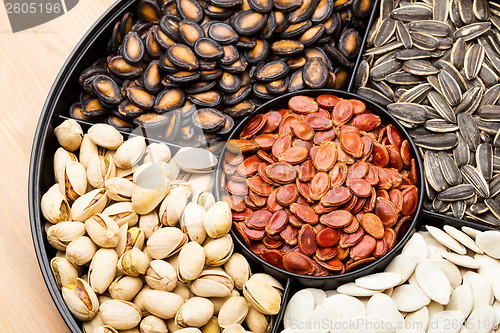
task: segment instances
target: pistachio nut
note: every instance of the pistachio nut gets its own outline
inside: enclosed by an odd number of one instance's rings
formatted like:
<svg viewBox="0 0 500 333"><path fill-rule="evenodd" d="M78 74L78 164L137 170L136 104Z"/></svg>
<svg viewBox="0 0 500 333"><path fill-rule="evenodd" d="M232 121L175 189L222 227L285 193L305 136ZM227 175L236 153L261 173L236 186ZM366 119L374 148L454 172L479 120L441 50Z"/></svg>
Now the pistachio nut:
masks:
<svg viewBox="0 0 500 333"><path fill-rule="evenodd" d="M143 184L148 182L148 178L153 177L160 177L169 178L170 172L171 174L171 169L169 164L164 162L148 162L150 163L145 163L141 165L134 171L133 176L133 182L140 186L152 188L154 187L154 184L151 185L147 184Z"/></svg>
<svg viewBox="0 0 500 333"><path fill-rule="evenodd" d="M156 208L169 192L169 179L164 177L160 175L156 175L144 179L138 183L132 194L132 199L131 197L132 204L135 210L139 214L146 214L150 212Z"/></svg>
<svg viewBox="0 0 500 333"><path fill-rule="evenodd" d="M131 181L121 177L114 177L106 180L105 183L106 195L111 199L115 201L130 201L132 197L133 193L137 186Z"/></svg>
<svg viewBox="0 0 500 333"><path fill-rule="evenodd" d="M117 202L107 207L102 213L112 218L120 227L127 224L129 228L137 224L139 216L135 211L131 203L129 202Z"/></svg>
<svg viewBox="0 0 500 333"><path fill-rule="evenodd" d="M83 135L83 131L80 125L73 119L67 119L54 129L54 133L61 147L67 150L72 152L78 149L82 141Z"/></svg>
<svg viewBox="0 0 500 333"><path fill-rule="evenodd" d="M208 235L212 238L217 238L221 237L225 235L230 231L232 224L232 215L230 206L224 201L220 201L213 204L207 212L204 219L204 227Z"/></svg>
<svg viewBox="0 0 500 333"><path fill-rule="evenodd" d="M93 257L97 250L97 246L88 236L82 236L75 239L69 243L66 249L66 256L69 261L75 265L84 265L89 262Z"/></svg>
<svg viewBox="0 0 500 333"><path fill-rule="evenodd" d="M75 284L78 277L78 272L75 266L71 263L65 258L60 257L56 257L51 260L50 265L53 274L57 284L59 288L68 285Z"/></svg>
<svg viewBox="0 0 500 333"><path fill-rule="evenodd" d="M216 239L212 239L207 242L204 246L206 265L213 267L221 266L229 260L233 252L234 248L234 244L231 235L227 234L224 236Z"/></svg>
<svg viewBox="0 0 500 333"><path fill-rule="evenodd" d="M184 282L191 281L197 279L203 270L205 262L205 253L203 247L196 242L192 241L184 245L181 250L179 254L179 258L177 272L177 276L180 282Z"/></svg>
<svg viewBox="0 0 500 333"><path fill-rule="evenodd" d="M233 324L225 328L222 332L225 333L247 333L247 331L239 324Z"/></svg>
<svg viewBox="0 0 500 333"><path fill-rule="evenodd" d="M245 319L245 322L250 331L256 333L267 333L271 331L273 324L273 316L265 315L256 310L250 305L248 313Z"/></svg>
<svg viewBox="0 0 500 333"><path fill-rule="evenodd" d="M187 241L187 237L180 229L173 227L166 227L157 230L151 235L147 242L147 246L150 256L154 259L163 259L173 255L180 251L182 247Z"/></svg>
<svg viewBox="0 0 500 333"><path fill-rule="evenodd" d="M176 324L182 327L200 327L206 324L210 319L213 315L214 311L214 306L211 301L205 298L197 297L193 297L185 302L176 314L175 319Z"/></svg>
<svg viewBox="0 0 500 333"><path fill-rule="evenodd" d="M140 290L134 298L132 302L140 309L143 315L144 316L150 315L149 314L149 313L144 306L144 293L149 290L152 290L149 286L145 285L144 284L141 290Z"/></svg>
<svg viewBox="0 0 500 333"><path fill-rule="evenodd" d="M144 231L145 237L147 239L149 239L153 233L157 230L161 228L158 214L155 209L149 213L144 215L140 215L139 218L139 228Z"/></svg>
<svg viewBox="0 0 500 333"><path fill-rule="evenodd" d="M176 271L177 272L178 272L179 260L179 256L180 252L176 253L176 254L169 257L165 259L164 260L173 266Z"/></svg>
<svg viewBox="0 0 500 333"><path fill-rule="evenodd" d="M234 287L233 279L225 272L219 268L211 268L203 270L198 279L191 282L190 288L193 293L198 296L203 297L225 297L230 295Z"/></svg>
<svg viewBox="0 0 500 333"><path fill-rule="evenodd" d="M284 288L282 284L276 279L270 275L265 273L256 273L251 276L251 279L261 281L270 285L275 289L276 289L281 296L283 296L284 290Z"/></svg>
<svg viewBox="0 0 500 333"><path fill-rule="evenodd" d="M86 281L78 278L74 284L70 284L62 287L62 295L65 302L72 314L78 319L84 321L92 320L96 315L99 309L99 303L95 293Z"/></svg>
<svg viewBox="0 0 500 333"><path fill-rule="evenodd" d="M122 255L118 261L118 269L123 273L127 275L134 276L138 276L145 273L149 265L149 261L146 255L142 251L137 248L133 248L127 251Z"/></svg>
<svg viewBox="0 0 500 333"><path fill-rule="evenodd" d="M142 315L141 310L133 303L127 301L119 300L110 300L105 302L100 305L100 311L103 322L107 325L119 330L130 329L136 327L139 323L141 319Z"/></svg>
<svg viewBox="0 0 500 333"><path fill-rule="evenodd" d="M99 328L104 326L104 324L100 315L100 313L97 313L97 314L92 320L83 322L82 327L83 333L95 333Z"/></svg>
<svg viewBox="0 0 500 333"><path fill-rule="evenodd" d="M175 319L173 318L172 318L165 321L169 332L177 332L184 328L179 326L175 323Z"/></svg>
<svg viewBox="0 0 500 333"><path fill-rule="evenodd" d="M237 297L241 296L239 292L238 291L233 289L233 290L229 296L223 297L213 297L209 298L212 302L214 305L214 315L218 315L220 310L221 309L223 304L230 298L233 297Z"/></svg>
<svg viewBox="0 0 500 333"><path fill-rule="evenodd" d="M274 315L278 313L280 308L281 300L281 296L280 292L270 284L266 282L261 279L254 279L253 276L244 284L243 291L244 296L249 303L258 311L264 314L270 315Z"/></svg>
<svg viewBox="0 0 500 333"><path fill-rule="evenodd" d="M108 216L100 213L97 213L85 221L85 227L88 234L91 238L98 246L108 248L113 248L117 246L119 238L119 228L116 222Z"/></svg>
<svg viewBox="0 0 500 333"><path fill-rule="evenodd" d="M141 322L139 328L140 326L141 333L168 333L168 329L166 324L165 321L155 316L151 315L144 317Z"/></svg>
<svg viewBox="0 0 500 333"><path fill-rule="evenodd" d="M169 147L164 143L152 143L147 146L146 150L146 154L144 158L144 163L155 162L159 162L161 161L167 163L170 161L171 157L171 152Z"/></svg>
<svg viewBox="0 0 500 333"><path fill-rule="evenodd" d="M76 222L66 221L50 226L47 230L47 239L50 245L58 250L65 251L67 246L70 242L78 237L85 235L85 225L81 222Z"/></svg>
<svg viewBox="0 0 500 333"><path fill-rule="evenodd" d="M143 287L143 280L139 277L134 277L125 275L116 278L109 286L109 293L113 299L118 299L128 301L132 301L134 298Z"/></svg>
<svg viewBox="0 0 500 333"><path fill-rule="evenodd" d="M159 209L159 214L160 220L163 225L170 226L175 226L178 222L184 211L187 204L187 200L183 194L177 189L172 189L162 202Z"/></svg>
<svg viewBox="0 0 500 333"><path fill-rule="evenodd" d="M69 202L73 202L81 196L86 193L87 185L87 181L86 170L84 166L80 163L75 161L70 161L65 165L64 169L63 178L59 184L61 191Z"/></svg>
<svg viewBox="0 0 500 333"><path fill-rule="evenodd" d="M101 147L113 150L116 150L123 142L123 136L119 133L117 129L110 125L102 123L98 123L91 126L87 132L89 136L91 141L95 144Z"/></svg>
<svg viewBox="0 0 500 333"><path fill-rule="evenodd" d="M177 276L175 268L167 262L162 260L154 260L150 262L149 267L146 272L145 279L146 282L152 289L166 291L172 291L176 287L177 283Z"/></svg>
<svg viewBox="0 0 500 333"><path fill-rule="evenodd" d="M215 173L211 172L211 173L202 174L196 173L191 174L189 178L188 182L191 186L194 193L206 191L207 192L211 192L215 184Z"/></svg>
<svg viewBox="0 0 500 333"><path fill-rule="evenodd" d="M248 313L249 309L248 303L244 297L239 296L229 298L222 306L219 312L218 317L220 327L225 328L233 324L241 324L245 319Z"/></svg>
<svg viewBox="0 0 500 333"><path fill-rule="evenodd" d="M206 191L202 191L194 194L191 201L200 205L207 210L214 204L215 204L215 199L212 193Z"/></svg>
<svg viewBox="0 0 500 333"><path fill-rule="evenodd" d="M224 270L233 278L234 282L236 288L241 290L246 282L247 282L251 275L251 271L250 266L247 260L244 256L239 253L233 253L229 259L224 265Z"/></svg>
<svg viewBox="0 0 500 333"><path fill-rule="evenodd" d="M107 154L104 156L97 154L93 154L90 158L88 162L87 169L87 177L88 181L93 187L98 188L104 188L106 180L115 177L116 173L116 167L113 160L113 156Z"/></svg>
<svg viewBox="0 0 500 333"><path fill-rule="evenodd" d="M73 204L71 208L71 212L73 220L78 221L84 222L94 214L101 213L104 209L107 203L108 199L105 189L102 188L93 190L78 198Z"/></svg>
<svg viewBox="0 0 500 333"><path fill-rule="evenodd" d="M84 133L83 138L80 146L79 159L80 163L84 165L87 169L90 158L94 155L98 155L99 153L99 147L91 140L89 135Z"/></svg>
<svg viewBox="0 0 500 333"><path fill-rule="evenodd" d="M106 291L113 280L115 276L116 272L116 266L118 259L116 252L112 249L101 248L97 251L92 259L89 269L88 274L89 279L89 283L92 288L96 293L101 294Z"/></svg>
<svg viewBox="0 0 500 333"><path fill-rule="evenodd" d="M119 232L119 240L117 245L115 249L118 255L120 256L127 251L133 248L137 248L140 250L142 250L145 240L145 235L143 230L137 227L128 228L128 224L124 224L126 225L121 226Z"/></svg>
<svg viewBox="0 0 500 333"><path fill-rule="evenodd" d="M135 170L137 170L139 166L137 164L132 167L124 169L120 168L116 168L116 177L120 177L126 179L130 181L133 181L133 177Z"/></svg>
<svg viewBox="0 0 500 333"><path fill-rule="evenodd" d="M186 198L187 199L189 199L193 193L191 185L186 181L184 180L178 179L170 182L170 186L171 190L179 190L178 194L182 193Z"/></svg>
<svg viewBox="0 0 500 333"><path fill-rule="evenodd" d="M186 285L182 283L177 283L177 285L172 291L172 293L174 293L178 295L185 301L186 301L192 297L194 296L194 295Z"/></svg>
<svg viewBox="0 0 500 333"><path fill-rule="evenodd" d="M220 328L219 326L217 317L213 316L208 322L207 324L206 324L202 327L200 329L202 333L220 333Z"/></svg>
<svg viewBox="0 0 500 333"><path fill-rule="evenodd" d="M187 205L184 211L181 221L181 225L182 231L188 235L191 240L201 244L205 241L206 237L206 232L204 226L204 218L206 214L206 210L200 205L191 201Z"/></svg>
<svg viewBox="0 0 500 333"><path fill-rule="evenodd" d="M76 155L68 151L61 147L59 147L56 151L54 155L53 161L54 173L56 183L60 183L64 181L64 177L63 177L66 164L67 164L72 161L78 161Z"/></svg>
<svg viewBox="0 0 500 333"><path fill-rule="evenodd" d="M125 169L133 166L138 163L144 154L146 148L146 144L144 136L135 136L137 137L132 137L125 141L116 151L114 157L114 161L117 167Z"/></svg>
<svg viewBox="0 0 500 333"><path fill-rule="evenodd" d="M51 187L42 197L40 203L42 214L46 220L52 223L58 223L64 221L70 221L72 217L70 206L64 195L57 189Z"/></svg>
<svg viewBox="0 0 500 333"><path fill-rule="evenodd" d="M168 319L173 318L184 302L184 300L179 296L173 293L165 291L157 290L149 290L144 293L144 305L147 310L152 314L163 319Z"/></svg>
<svg viewBox="0 0 500 333"><path fill-rule="evenodd" d="M112 300L114 299L110 296L106 295L98 295L98 299L100 304L104 303L105 302L111 300Z"/></svg>

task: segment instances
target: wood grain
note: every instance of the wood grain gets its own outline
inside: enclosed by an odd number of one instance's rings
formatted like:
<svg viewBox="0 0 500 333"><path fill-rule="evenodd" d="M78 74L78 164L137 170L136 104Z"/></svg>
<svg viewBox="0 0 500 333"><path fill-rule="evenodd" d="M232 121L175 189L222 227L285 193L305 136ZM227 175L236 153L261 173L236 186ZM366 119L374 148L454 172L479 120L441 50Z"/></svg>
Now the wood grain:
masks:
<svg viewBox="0 0 500 333"><path fill-rule="evenodd" d="M0 83L0 228L0 304L1 332L38 332L42 333L69 332L49 294L39 269L32 241L28 214L27 195L29 162L33 138L42 107L53 82L64 62L77 43L94 22L113 4L114 0L81 0L76 7L64 15L50 22L31 29L13 34L10 28L3 1L0 0Z"/></svg>

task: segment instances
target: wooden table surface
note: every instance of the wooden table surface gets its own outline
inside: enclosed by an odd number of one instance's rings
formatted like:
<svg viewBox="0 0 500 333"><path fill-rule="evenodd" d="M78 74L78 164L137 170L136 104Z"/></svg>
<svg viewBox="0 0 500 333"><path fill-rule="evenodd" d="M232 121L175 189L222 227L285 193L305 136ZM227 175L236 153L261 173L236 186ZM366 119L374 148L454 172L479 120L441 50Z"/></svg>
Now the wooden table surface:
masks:
<svg viewBox="0 0 500 333"><path fill-rule="evenodd" d="M39 332L56 333L69 331L50 297L38 265L31 236L27 199L29 163L33 137L44 102L56 76L69 54L90 27L115 0L80 0L76 7L61 17L37 27L13 34L10 28L3 1L0 0L0 187L0 318L0 332Z"/></svg>

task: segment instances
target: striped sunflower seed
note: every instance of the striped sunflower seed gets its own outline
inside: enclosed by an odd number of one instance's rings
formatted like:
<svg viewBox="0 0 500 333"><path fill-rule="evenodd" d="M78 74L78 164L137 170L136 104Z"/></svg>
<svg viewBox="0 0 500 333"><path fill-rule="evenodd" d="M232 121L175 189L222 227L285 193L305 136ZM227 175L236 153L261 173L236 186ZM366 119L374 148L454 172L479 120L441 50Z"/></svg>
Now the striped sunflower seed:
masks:
<svg viewBox="0 0 500 333"><path fill-rule="evenodd" d="M489 186L479 170L470 165L463 165L460 170L465 183L471 184L474 188L479 197L488 198L490 195Z"/></svg>
<svg viewBox="0 0 500 333"><path fill-rule="evenodd" d="M459 104L462 98L462 94L459 86L456 80L446 71L443 70L438 73L438 78L443 95L447 101L451 106L455 106Z"/></svg>
<svg viewBox="0 0 500 333"><path fill-rule="evenodd" d="M477 23L472 23L462 27L455 31L454 35L454 39L463 38L467 41L471 40L480 36L486 32L491 28L491 23L489 22L481 22ZM471 1L469 0L459 0L464 2L467 1ZM463 22L466 23L468 22Z"/></svg>
<svg viewBox="0 0 500 333"><path fill-rule="evenodd" d="M405 72L416 75L424 76L437 74L440 71L429 62L431 61L425 60L407 60L409 61L405 61L402 67Z"/></svg>
<svg viewBox="0 0 500 333"><path fill-rule="evenodd" d="M387 61L377 65L372 68L370 72L370 77L374 80L379 81L383 80L389 75L398 71L403 65L403 64L400 60L396 59L392 59L392 60Z"/></svg>
<svg viewBox="0 0 500 333"><path fill-rule="evenodd" d="M416 20L408 23L408 29L413 32L418 32L431 35L437 37L444 37L448 36L451 30L448 24L444 22L435 20Z"/></svg>
<svg viewBox="0 0 500 333"><path fill-rule="evenodd" d="M377 33L374 40L374 47L378 47L382 46L388 42L394 34L394 33L396 29L396 23L393 19L389 18L385 18L381 23Z"/></svg>
<svg viewBox="0 0 500 333"><path fill-rule="evenodd" d="M459 185L453 186L439 193L437 197L439 200L446 201L450 201L465 200L472 197L475 193L474 187L472 185L468 184L461 184Z"/></svg>
<svg viewBox="0 0 500 333"><path fill-rule="evenodd" d="M451 202L451 209L452 213L455 218L461 219L464 217L467 206L467 205L464 201L460 201L459 199L459 201L455 201Z"/></svg>
<svg viewBox="0 0 500 333"><path fill-rule="evenodd" d="M484 105L486 106L482 106L479 110L479 115L480 119L484 121L499 122L500 120L500 106L498 105Z"/></svg>
<svg viewBox="0 0 500 333"><path fill-rule="evenodd" d="M437 49L438 44L438 40L431 35L424 33L413 31L411 33L413 44L416 48L418 48L422 50L432 51Z"/></svg>
<svg viewBox="0 0 500 333"><path fill-rule="evenodd" d="M398 99L398 103L407 102L412 102L419 103L423 101L427 96L427 95L432 88L432 86L428 83L422 83L404 92Z"/></svg>
<svg viewBox="0 0 500 333"><path fill-rule="evenodd" d="M450 4L451 3L447 0L436 0L434 1L433 12L433 20L444 22L447 22Z"/></svg>
<svg viewBox="0 0 500 333"><path fill-rule="evenodd" d="M474 16L472 12L472 1L470 0L458 0L458 7L461 19L463 23L468 24L473 22L474 20Z"/></svg>
<svg viewBox="0 0 500 333"><path fill-rule="evenodd" d="M457 135L454 133L444 133L442 134L435 133L431 134L421 135L414 138L414 142L417 146L428 149L433 150L445 150L454 148L458 142Z"/></svg>
<svg viewBox="0 0 500 333"><path fill-rule="evenodd" d="M491 15L490 7L488 1L489 0L473 0L473 7L472 5L473 12L477 19L481 21L486 21L490 19Z"/></svg>
<svg viewBox="0 0 500 333"><path fill-rule="evenodd" d="M500 197L495 197L497 198L489 198L485 199L484 203L489 209L492 214L498 219L500 219Z"/></svg>
<svg viewBox="0 0 500 333"><path fill-rule="evenodd" d="M467 51L465 55L464 62L464 68L467 80L471 80L478 76L485 55L485 51L483 46L479 44L475 44L470 47Z"/></svg>
<svg viewBox="0 0 500 333"><path fill-rule="evenodd" d="M402 6L393 10L391 14L392 18L398 20L405 21L409 22L417 20L427 20L431 19L432 15L432 11L430 7L423 4L411 4L413 5Z"/></svg>
<svg viewBox="0 0 500 333"><path fill-rule="evenodd" d="M412 85L421 83L425 82L424 78L411 74L404 72L397 72L389 75L385 78L386 81L393 84L402 85Z"/></svg>
<svg viewBox="0 0 500 333"><path fill-rule="evenodd" d="M354 81L354 89L358 89L360 87L364 87L368 81L368 80L370 73L370 68L368 63L366 60L362 60L359 65L357 69Z"/></svg>
<svg viewBox="0 0 500 333"><path fill-rule="evenodd" d="M414 48L398 51L395 53L395 57L400 60L405 60L403 61L409 60L426 59L431 57L432 53L429 51Z"/></svg>
<svg viewBox="0 0 500 333"><path fill-rule="evenodd" d="M463 137L460 133L457 133L458 145L454 148L453 152L453 156L456 164L460 167L469 163L470 159L470 149L467 144Z"/></svg>
<svg viewBox="0 0 500 333"><path fill-rule="evenodd" d="M474 214L478 214L476 215L483 214L489 211L489 207L483 202L479 202L481 203L476 203L470 206L470 211Z"/></svg>
<svg viewBox="0 0 500 333"><path fill-rule="evenodd" d="M470 114L466 113L460 113L457 118L459 130L468 146L472 151L476 151L477 148L480 143L479 129L475 120Z"/></svg>
<svg viewBox="0 0 500 333"><path fill-rule="evenodd" d="M490 143L484 142L479 145L476 151L476 159L477 169L479 170L486 182L490 181L493 175L493 148Z"/></svg>
<svg viewBox="0 0 500 333"><path fill-rule="evenodd" d="M432 204L433 209L437 212L440 213L445 213L450 210L451 206L451 202L447 201L443 201L437 198L437 196L435 197L434 198Z"/></svg>
<svg viewBox="0 0 500 333"><path fill-rule="evenodd" d="M413 44L409 30L403 22L397 20L396 25L396 32L397 40L403 43L403 44L406 49L410 49L411 48Z"/></svg>
<svg viewBox="0 0 500 333"><path fill-rule="evenodd" d="M462 38L458 38L455 42L452 48L450 55L450 60L453 65L458 69L462 69L464 67L465 55L466 43L464 39Z"/></svg>
<svg viewBox="0 0 500 333"><path fill-rule="evenodd" d="M426 118L427 113L424 107L418 104L414 103L395 103L387 105L387 107L389 112L395 117L406 122L418 124L424 123L427 117Z"/></svg>
<svg viewBox="0 0 500 333"><path fill-rule="evenodd" d="M462 97L462 101L456 106L454 111L456 115L463 112L473 114L476 110L480 104L482 95L482 91L481 87L475 86L469 90L464 93Z"/></svg>
<svg viewBox="0 0 500 333"><path fill-rule="evenodd" d="M383 106L386 106L392 102L391 100L381 93L373 89L366 87L360 87L356 92L357 94L366 98L374 102Z"/></svg>
<svg viewBox="0 0 500 333"><path fill-rule="evenodd" d="M489 185L490 192L490 196L494 197L500 194L500 174L497 174L490 180Z"/></svg>
<svg viewBox="0 0 500 333"><path fill-rule="evenodd" d="M438 159L442 174L448 184L452 186L462 183L462 177L459 169L452 157L447 153L441 150L438 154Z"/></svg>
<svg viewBox="0 0 500 333"><path fill-rule="evenodd" d="M432 91L430 92L429 92L427 96L430 103L439 114L442 118L451 123L456 123L457 119L455 114L451 107L445 99L438 92Z"/></svg>

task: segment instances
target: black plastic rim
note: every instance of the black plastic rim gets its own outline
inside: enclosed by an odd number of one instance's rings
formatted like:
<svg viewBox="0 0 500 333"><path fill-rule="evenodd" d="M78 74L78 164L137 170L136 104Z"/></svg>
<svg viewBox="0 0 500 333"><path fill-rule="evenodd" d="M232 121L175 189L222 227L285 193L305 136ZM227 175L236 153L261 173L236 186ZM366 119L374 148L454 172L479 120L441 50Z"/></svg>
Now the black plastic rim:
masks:
<svg viewBox="0 0 500 333"><path fill-rule="evenodd" d="M241 240L237 234L231 228L231 235L245 253L253 260L258 262L272 272L279 276L287 276L306 285L310 285L310 281L315 281L314 285L330 287L333 281L338 281L343 283L374 271L382 267L398 253L414 232L423 207L423 202L425 195L423 183L424 183L422 160L416 146L411 137L404 127L391 115L380 106L362 97L355 94L337 90L329 89L316 89L314 90L305 90L289 93L269 101L259 107L235 128L228 139L237 138L244 127L255 115L283 107L287 107L287 102L291 97L299 95L316 96L323 94L332 94L341 98L352 99L358 99L364 102L368 109L381 117L384 124L393 124L397 129L403 138L407 140L410 144L413 156L416 158L419 177L419 199L417 209L412 222L408 230L401 240L388 252L384 256L369 264L357 270L340 275L321 277L307 276L289 272L285 270L275 267L253 253L248 248ZM223 170L221 162L217 168L215 190L217 200L221 200L221 178ZM223 157L227 149L224 147L220 156Z"/></svg>

